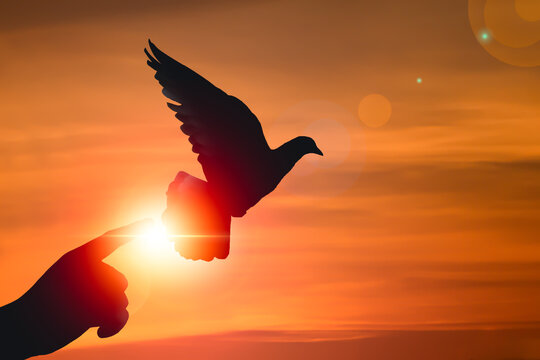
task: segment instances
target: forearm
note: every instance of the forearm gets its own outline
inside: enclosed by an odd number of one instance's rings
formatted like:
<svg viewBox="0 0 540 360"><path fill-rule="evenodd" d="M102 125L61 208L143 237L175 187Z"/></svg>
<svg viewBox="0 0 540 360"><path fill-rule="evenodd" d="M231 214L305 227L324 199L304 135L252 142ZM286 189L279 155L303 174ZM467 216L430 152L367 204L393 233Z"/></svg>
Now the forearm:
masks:
<svg viewBox="0 0 540 360"><path fill-rule="evenodd" d="M82 334L88 328L74 330L75 335L71 336L66 336L66 328L59 323L58 317L62 310L51 308L50 304L45 299L41 298L35 299L31 297L27 293L15 301L5 306L0 308L0 359L25 359L35 356L49 354L61 348Z"/></svg>
<svg viewBox="0 0 540 360"><path fill-rule="evenodd" d="M32 356L32 347L33 349L31 338L26 332L27 315L24 309L20 299L15 301L0 308L0 358L5 359L25 359Z"/></svg>

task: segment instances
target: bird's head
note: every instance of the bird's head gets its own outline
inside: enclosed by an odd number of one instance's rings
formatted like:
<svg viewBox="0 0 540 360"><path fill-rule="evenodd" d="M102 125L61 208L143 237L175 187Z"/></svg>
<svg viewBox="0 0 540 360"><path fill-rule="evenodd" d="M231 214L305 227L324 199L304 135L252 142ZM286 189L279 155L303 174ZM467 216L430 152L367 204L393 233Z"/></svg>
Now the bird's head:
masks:
<svg viewBox="0 0 540 360"><path fill-rule="evenodd" d="M315 142L312 138L304 136L299 136L285 143L275 150L276 157L279 167L281 167L281 177L282 177L291 170L294 165L305 155L311 153L323 156L322 151L317 146Z"/></svg>
<svg viewBox="0 0 540 360"><path fill-rule="evenodd" d="M305 136L300 136L293 139L287 143L290 147L291 152L298 155L299 159L305 155L311 153L323 156L322 152L317 146L315 142L312 138Z"/></svg>

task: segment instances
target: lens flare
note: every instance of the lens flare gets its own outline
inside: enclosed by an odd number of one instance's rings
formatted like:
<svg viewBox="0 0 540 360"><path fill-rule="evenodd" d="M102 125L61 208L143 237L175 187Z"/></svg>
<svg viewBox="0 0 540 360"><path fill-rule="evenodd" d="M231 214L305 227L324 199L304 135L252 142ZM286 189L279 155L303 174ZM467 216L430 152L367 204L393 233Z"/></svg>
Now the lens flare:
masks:
<svg viewBox="0 0 540 360"><path fill-rule="evenodd" d="M536 0L469 0L468 12L470 25L480 45L491 55L501 61L511 65L528 67L540 66L540 1Z"/></svg>
<svg viewBox="0 0 540 360"><path fill-rule="evenodd" d="M143 248L147 251L149 255L153 255L153 256L171 252L172 250L174 253L174 246L169 240L169 236L166 227L160 221L156 221L154 225L146 230L141 236L142 244Z"/></svg>
<svg viewBox="0 0 540 360"><path fill-rule="evenodd" d="M363 123L372 128L377 128L386 124L390 119L392 112L392 106L389 100L384 96L380 94L370 94L362 99L358 107L358 114Z"/></svg>
<svg viewBox="0 0 540 360"><path fill-rule="evenodd" d="M144 229L138 234L131 234L132 240L128 243L114 252L111 256L106 259L106 263L118 269L128 280L129 285L126 291L129 300L128 311L132 314L136 313L146 302L150 294L151 285L155 279L171 272L172 266L179 259L174 250L173 244L167 241L167 232L164 225L158 220L155 220L153 224Z"/></svg>
<svg viewBox="0 0 540 360"><path fill-rule="evenodd" d="M520 17L527 21L532 22L540 20L540 1L536 0L515 0L515 4L516 12Z"/></svg>
<svg viewBox="0 0 540 360"><path fill-rule="evenodd" d="M480 29L482 30L478 31L477 38L480 43L486 43L490 41L491 39L491 34L489 30L487 29Z"/></svg>

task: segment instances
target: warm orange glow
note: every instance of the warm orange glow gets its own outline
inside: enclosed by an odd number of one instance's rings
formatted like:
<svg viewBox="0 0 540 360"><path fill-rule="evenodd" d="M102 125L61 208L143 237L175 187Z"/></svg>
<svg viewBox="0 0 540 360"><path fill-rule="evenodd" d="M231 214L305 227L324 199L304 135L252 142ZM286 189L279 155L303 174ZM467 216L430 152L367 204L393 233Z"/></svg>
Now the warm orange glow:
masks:
<svg viewBox="0 0 540 360"><path fill-rule="evenodd" d="M234 2L133 2L128 5L98 0L91 8L78 1L65 8L38 0L11 4L0 13L0 85L0 285L0 303L6 303L23 294L60 255L113 228L147 217L160 219L166 207L166 189L180 169L204 180L204 175L145 62L143 49L149 36L159 46L246 103L259 118L272 148L299 134L316 137L326 157L306 156L279 187L240 219L232 219L230 252L227 260L193 261L183 259L159 232L124 246L106 260L127 276L130 320L120 334L103 341L90 331L67 348L81 351L70 358L131 358L128 347L143 340L250 330L278 331L277 345L292 339L350 338L365 330L494 330L492 334L526 328L522 333L492 338L506 351L517 349L518 353L472 353L463 358L540 358L535 327L540 319L540 241L540 158L539 43L517 49L500 43L527 45L537 33L504 28L505 18L493 18L505 13L490 9L487 23L495 27L489 43L478 37L486 25L485 6L469 15L462 1L326 1ZM526 23L535 31L538 24L523 18L527 3L512 0L512 25ZM480 345L463 340L464 348L447 339L436 344L456 350ZM130 343L117 354L102 345ZM172 236L201 235L186 231L172 231ZM357 358L379 358L376 351ZM335 357L341 359L341 344L336 345ZM206 347L202 340L192 352ZM91 356L96 349L107 355Z"/></svg>

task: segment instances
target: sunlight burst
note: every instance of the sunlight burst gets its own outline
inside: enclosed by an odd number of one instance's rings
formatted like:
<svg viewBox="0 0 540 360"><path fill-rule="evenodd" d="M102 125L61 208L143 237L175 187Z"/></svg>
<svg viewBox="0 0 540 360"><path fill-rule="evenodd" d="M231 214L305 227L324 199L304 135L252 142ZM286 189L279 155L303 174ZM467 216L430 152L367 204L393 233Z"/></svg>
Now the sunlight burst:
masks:
<svg viewBox="0 0 540 360"><path fill-rule="evenodd" d="M169 236L166 228L160 221L156 221L156 223L151 227L144 232L141 237L142 242L145 251L151 253L149 254L155 255L167 253L174 252L174 244L169 241Z"/></svg>

